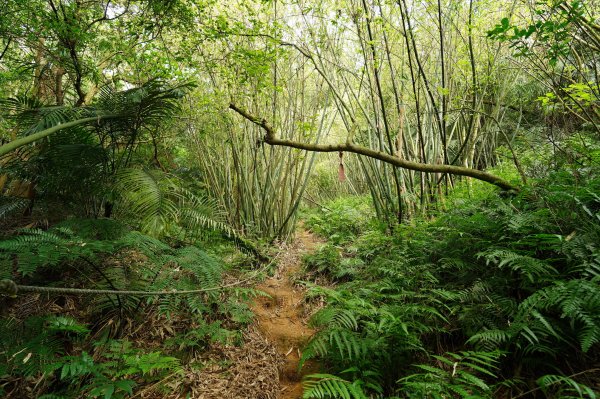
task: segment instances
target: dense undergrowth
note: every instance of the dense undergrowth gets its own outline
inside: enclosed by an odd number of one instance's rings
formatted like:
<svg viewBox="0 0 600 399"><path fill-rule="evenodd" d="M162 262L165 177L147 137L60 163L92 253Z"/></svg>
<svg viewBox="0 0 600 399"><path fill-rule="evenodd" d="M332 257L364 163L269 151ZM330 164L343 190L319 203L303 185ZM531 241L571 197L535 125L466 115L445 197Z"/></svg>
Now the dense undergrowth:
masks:
<svg viewBox="0 0 600 399"><path fill-rule="evenodd" d="M600 177L592 169L578 170L563 166L541 178L533 180L516 195L504 198L485 190L462 188L454 192L436 215L414 220L390 232L370 219L366 199L340 199L306 212L306 226L330 241L304 260L312 295L325 298L328 305L312 316L312 323L318 330L304 352L304 359L318 357L330 372L305 379L305 398L361 398L365 397L406 398L541 398L596 397L599 389L600 292Z"/></svg>
<svg viewBox="0 0 600 399"><path fill-rule="evenodd" d="M46 230L26 229L0 243L0 276L32 285L117 290L164 291L179 290L206 290L188 294L159 296L83 294L78 295L34 293L13 298L2 297L2 318L0 322L0 396L20 398L31 397L50 399L90 397L121 398L144 392L160 396L191 391L185 372L206 367L206 360L199 357L213 343L241 344L243 326L251 320L251 314L244 299L254 292L237 286L227 290L221 289L223 274L244 257L230 245L219 244L213 239L208 251L192 245L169 245L163 241L130 229L120 222L108 219L69 219Z"/></svg>
<svg viewBox="0 0 600 399"><path fill-rule="evenodd" d="M237 272L255 261L250 252L260 258L259 250L225 222L223 211L185 168L162 168L154 133L179 111L179 101L194 85L151 80L141 87L121 92L106 88L94 106L70 109L24 98L3 100L2 121L31 132L64 123L83 115L97 115L95 127L66 129L38 146L0 159L0 396L15 398L146 397L193 396L199 385L193 373L220 359L206 359L211 344L242 344L245 327L252 318L246 301L255 291L231 282ZM15 284L63 291L13 293ZM100 124L102 109L125 113L106 125ZM134 291L128 294L101 293L89 290ZM65 288L83 289L87 292L67 292ZM175 294L171 291L194 291Z"/></svg>

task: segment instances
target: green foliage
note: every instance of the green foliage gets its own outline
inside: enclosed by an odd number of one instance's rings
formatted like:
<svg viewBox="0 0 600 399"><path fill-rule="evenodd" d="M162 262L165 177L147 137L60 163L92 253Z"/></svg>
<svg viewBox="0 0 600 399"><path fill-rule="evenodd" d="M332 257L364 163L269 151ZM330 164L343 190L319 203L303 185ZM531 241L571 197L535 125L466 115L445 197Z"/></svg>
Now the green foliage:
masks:
<svg viewBox="0 0 600 399"><path fill-rule="evenodd" d="M303 381L304 392L302 397L305 399L366 399L367 397L363 392L360 386L360 381L355 381L351 383L337 376L328 374L312 374L305 377Z"/></svg>
<svg viewBox="0 0 600 399"><path fill-rule="evenodd" d="M305 255L303 259L303 263L308 271L318 274L328 274L335 275L342 265L340 265L341 259L340 250L335 246L331 244L326 244L315 251L314 253Z"/></svg>
<svg viewBox="0 0 600 399"><path fill-rule="evenodd" d="M86 220L69 219L47 230L25 229L17 236L0 242L3 273L15 279L12 267L35 284L43 278L43 285L69 286L71 279L65 280L73 270L86 275L86 288L118 290L163 291L205 289L203 293L141 297L130 295L103 295L80 299L91 321L84 323L67 316L36 316L20 320L3 318L0 324L1 378L15 379L27 377L39 378L38 392L77 397L82 391L92 397L123 398L131 394L135 386L158 381L181 373L183 363L178 356L189 358L190 351L204 350L212 342L231 344L240 342L241 333L231 329L251 320L251 314L246 303L253 291L240 288L227 295L220 286L226 266L219 259L194 246L171 247L160 240L129 229L122 224L110 219ZM127 340L106 340L119 335L119 326L142 321L148 311L188 320L190 328L180 331L172 331L172 337L165 337L165 347L175 351L178 357L162 353L157 348L137 349Z"/></svg>
<svg viewBox="0 0 600 399"><path fill-rule="evenodd" d="M204 248L201 239L223 232L244 245L242 234L273 239L290 235L313 167L320 160L297 149L267 147L262 129L218 111L233 97L273 125L279 138L314 143L353 142L410 161L486 169L514 181L520 173L527 186L500 199L491 187L445 175L401 169L380 161L333 153L316 176L316 202L342 192L370 192L374 211L364 198L342 198L309 211L306 226L331 242L304 260L311 278L335 284L335 288L312 287L310 294L328 303L310 319L317 332L304 351L303 361L317 356L331 373L307 378L308 397L487 397L494 391L503 398L532 389L547 396L594 396L582 377L598 362L600 339L600 222L598 49L600 41L595 4L568 0L511 4L510 16L490 25L488 17L505 9L494 2L396 2L392 5L375 2L300 4L296 2L240 2L228 8L216 3L162 0L122 2L6 0L0 20L0 95L16 97L0 101L0 168L3 194L16 195L10 183L25 183L31 197L0 199L0 222L15 217L17 226L28 226L0 243L0 276L31 284L124 290L205 290L195 294L151 298L117 295L80 298L73 316L40 316L1 320L0 374L66 396L126 397L135 386L178 373L184 362L150 347L144 352L123 340L106 342L150 313L190 327L164 340L166 347L183 352L205 349L212 342L235 343L241 334L234 329L251 318L246 302L252 290L238 287L227 296L219 286L226 267ZM175 119L194 84L173 82L191 74L202 76L184 117ZM502 46L490 46L480 31L491 27L487 37L509 44L522 61L514 64ZM504 157L513 158L516 167L488 169ZM138 231L98 217L119 217Z"/></svg>
<svg viewBox="0 0 600 399"><path fill-rule="evenodd" d="M310 321L312 326L318 329L317 333L313 335L304 350L300 364L302 365L307 359L317 356L322 357L336 358L343 362L355 363L360 359L367 355L370 342L356 333L358 329L358 322L357 315L352 310L348 309L328 307L321 310L312 316Z"/></svg>
<svg viewBox="0 0 600 399"><path fill-rule="evenodd" d="M71 318L62 316L54 316L46 319L46 327L49 331L56 332L60 332L80 334L85 334L91 331L87 327L80 324L75 320Z"/></svg>
<svg viewBox="0 0 600 399"><path fill-rule="evenodd" d="M68 220L46 231L38 229L23 229L21 234L10 239L0 242L0 260L4 268L1 273L9 276L13 263L17 265L17 271L26 277L40 271L39 269L60 271L69 266L82 270L91 269L100 273L107 288L141 288L149 284L146 289L171 289L176 283L180 290L198 288L213 288L218 286L224 266L213 257L198 248L190 246L174 250L164 243L152 237L133 231L129 231L118 222L103 219L94 221L84 220ZM126 251L134 251L146 257L141 266L134 269L119 263L100 271L99 263L108 257ZM179 269L167 268L162 267L168 263L179 265Z"/></svg>
<svg viewBox="0 0 600 399"><path fill-rule="evenodd" d="M29 202L25 199L21 198L13 198L2 196L0 196L0 220L5 220L9 217L19 213L23 211L27 207Z"/></svg>
<svg viewBox="0 0 600 399"><path fill-rule="evenodd" d="M62 381L69 383L71 388L67 390L66 394L85 392L92 397L113 398L124 398L132 394L133 388L137 385L134 380L142 380L147 382L159 380L169 374L182 372L179 359L164 355L159 351L147 352L133 348L130 342L125 340L111 341L105 344L104 361L97 362L85 351L76 356L62 356L45 368L45 373L59 372L58 378ZM80 389L75 388L84 382Z"/></svg>
<svg viewBox="0 0 600 399"><path fill-rule="evenodd" d="M537 99L546 115L564 115L569 114L584 121L580 128L588 128L598 133L598 114L594 110L599 100L598 76L593 73L596 67L595 59L600 41L597 26L591 21L595 21L595 8L581 1L557 0L556 1L538 2L531 7L532 20L511 22L508 17L503 18L492 30L488 31L488 37L507 43L514 49L515 55L527 57L535 67L535 72L546 84L545 90ZM568 70L569 79L555 78Z"/></svg>
<svg viewBox="0 0 600 399"><path fill-rule="evenodd" d="M525 392L536 380L549 397L587 397L593 390L577 377L569 384L571 370L563 368L565 362L585 370L599 354L599 277L600 199L595 193L600 189L600 179L593 173L584 183L579 183L577 174L560 171L508 198L486 195L448 200L461 205L430 220L415 221L413 225L398 226L391 237L374 228L355 235L359 238L336 247L330 246L306 258L307 264L327 277L335 279L336 267L349 259L359 259L362 263L350 280L344 280L332 290L313 286L310 294L324 299L329 306L315 314L312 321L317 332L305 348L304 359L319 357L333 375L352 369L344 381L365 381L364 373L371 373L370 384L361 386L367 395L381 392L402 397L466 397L492 398L495 391Z"/></svg>
<svg viewBox="0 0 600 399"><path fill-rule="evenodd" d="M224 221L224 215L218 209L215 201L192 193L184 188L182 183L174 176L170 176L158 170L147 170L128 168L118 172L116 176L116 182L113 187L121 200L118 211L130 219L139 221L141 231L155 236L174 235L183 235L200 236L203 229L218 230L230 234L234 234Z"/></svg>
<svg viewBox="0 0 600 399"><path fill-rule="evenodd" d="M537 291L520 304L520 313L538 315L537 319L543 324L539 327L545 328L545 333L576 340L580 346L583 352L588 352L592 346L600 341L600 280L597 276L590 280L576 279L565 281L558 281L551 285ZM551 320L546 320L540 312L554 316Z"/></svg>
<svg viewBox="0 0 600 399"><path fill-rule="evenodd" d="M597 398L597 392L595 392L589 387L579 383L570 377L559 375L548 374L538 379L537 383L546 396L569 399L584 399L586 398L593 399Z"/></svg>
<svg viewBox="0 0 600 399"><path fill-rule="evenodd" d="M4 105L2 115L10 121L23 140L48 133L38 145L19 148L18 152L10 154L0 166L0 172L9 176L11 180L32 182L39 204L47 206L52 213L51 203L60 203L62 210L81 217L97 217L104 205L106 217L111 213L105 209L111 207L111 185L115 174L133 163L136 153L142 153L147 146L140 145L140 141L149 140L156 144L157 128L173 117L179 110L179 101L194 86L189 83L177 85L156 80L152 80L138 87L123 91L116 91L109 85L104 86L94 106L77 107L57 106L46 106L36 99L21 97L14 99L4 99L0 101ZM83 121L77 125L51 132L50 130L71 122Z"/></svg>
<svg viewBox="0 0 600 399"><path fill-rule="evenodd" d="M509 250L495 249L477 253L477 256L486 259L486 266L495 265L500 268L507 267L526 278L531 283L542 281L549 281L559 273L550 265L533 257L518 254Z"/></svg>
<svg viewBox="0 0 600 399"><path fill-rule="evenodd" d="M164 296L157 299L158 309L167 315L180 312L184 309L188 309L193 314L202 314L210 311L213 305L219 303L219 287L224 269L223 264L215 258L195 247L185 247L177 250L166 259L176 268L164 270L155 278L155 282L150 286L155 290L167 290L174 286L181 290L208 289L205 295L192 294L188 295Z"/></svg>
<svg viewBox="0 0 600 399"><path fill-rule="evenodd" d="M470 352L448 353L444 356L433 356L441 366L434 366L426 364L416 365L418 372L403 378L399 381L404 392L412 398L438 398L455 397L475 399L493 398L493 389L479 376L495 378L498 365L499 352Z"/></svg>
<svg viewBox="0 0 600 399"><path fill-rule="evenodd" d="M130 342L126 340L110 341L104 345L106 350L103 355L108 360L100 366L109 376L118 378L123 377L130 377L138 374L154 380L159 379L169 373L177 373L181 372L180 362L177 358L163 355L160 351L147 352L134 348Z"/></svg>
<svg viewBox="0 0 600 399"><path fill-rule="evenodd" d="M212 322L208 322L203 319L198 320L199 325L191 329L166 340L165 345L166 348L173 348L179 351L187 352L207 349L211 343L229 344L238 342L240 337L241 331L233 331L224 327L222 320L217 320Z"/></svg>
<svg viewBox="0 0 600 399"><path fill-rule="evenodd" d="M579 1L553 1L546 4L540 2L535 12L538 20L523 29L511 24L508 18L503 18L500 24L488 32L489 37L502 41L512 42L511 46L517 48L517 55L533 55L531 45L526 41L533 36L540 42L549 46L547 55L552 65L556 65L559 58L570 54L570 48L568 42L575 33L577 25L584 15L584 8Z"/></svg>
<svg viewBox="0 0 600 399"><path fill-rule="evenodd" d="M98 109L108 110L122 117L117 120L111 120L106 123L105 129L119 133L126 132L130 134L137 133L142 133L143 129L150 129L155 128L165 121L174 116L180 109L180 100L194 87L194 83L172 84L156 79L147 82L139 87L117 92L112 86L106 86L101 93L97 105Z"/></svg>
<svg viewBox="0 0 600 399"><path fill-rule="evenodd" d="M64 353L64 339L68 338L76 342L82 339L89 332L88 328L71 318L59 316L50 316L48 317L31 317L27 319L20 325L13 325L9 319L0 319L0 346L2 350L2 364L4 364L3 375L20 375L26 377L35 376L50 369L56 358Z"/></svg>
<svg viewBox="0 0 600 399"><path fill-rule="evenodd" d="M331 243L336 244L348 243L357 237L369 224L374 214L370 206L366 197L347 197L334 200L324 205L328 208L323 208L320 213L309 213L306 219L306 226L316 233L328 239Z"/></svg>
<svg viewBox="0 0 600 399"><path fill-rule="evenodd" d="M24 229L19 236L0 242L0 257L3 267L3 274L8 276L12 259L16 257L18 266L17 271L25 276L32 274L42 267L54 267L64 262L74 261L83 257L94 257L96 253L108 252L115 249L113 242L93 241L89 244L74 234L70 229L58 227L47 232L40 229Z"/></svg>
<svg viewBox="0 0 600 399"><path fill-rule="evenodd" d="M169 249L167 245L151 237L132 231L127 231L120 223L110 220L100 220L95 222L72 219L57 225L46 231L39 229L23 229L17 236L0 242L0 263L3 267L1 272L7 275L12 268L13 260L17 266L16 270L24 276L32 275L41 268L60 270L59 266L71 265L85 263L91 266L103 256L127 249L135 249L150 257L156 254Z"/></svg>

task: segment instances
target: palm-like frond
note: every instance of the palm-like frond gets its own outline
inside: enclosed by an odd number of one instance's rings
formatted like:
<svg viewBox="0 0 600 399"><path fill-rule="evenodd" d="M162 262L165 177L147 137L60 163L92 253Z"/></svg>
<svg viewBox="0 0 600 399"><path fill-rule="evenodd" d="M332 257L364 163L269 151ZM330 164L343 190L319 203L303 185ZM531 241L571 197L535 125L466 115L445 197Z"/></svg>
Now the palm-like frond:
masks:
<svg viewBox="0 0 600 399"><path fill-rule="evenodd" d="M210 229L231 232L230 228L224 223L222 214L211 200L193 194L181 186L176 178L158 170L149 171L140 169L128 168L117 173L114 189L122 200L120 207L122 213L132 215L141 220L141 227L142 231L156 235L171 231L177 226L182 226L194 234L200 229Z"/></svg>
<svg viewBox="0 0 600 399"><path fill-rule="evenodd" d="M20 138L4 145L0 146L0 157L20 147L31 143L65 129L81 125L95 128L100 136L108 134L113 138L125 136L129 137L129 145L133 145L139 136L141 129L150 125L156 126L161 122L170 117L179 109L178 100L193 87L192 82L174 86L155 80L138 87L124 91L114 91L108 88L103 89L99 100L94 106L80 107L53 106L47 107L32 99L22 98L1 100L5 115L11 118L20 129Z"/></svg>
<svg viewBox="0 0 600 399"><path fill-rule="evenodd" d="M188 83L172 86L154 79L138 88L134 88L123 91L117 91L110 87L105 87L100 93L99 98L94 107L101 114L110 113L116 117L107 118L98 126L99 134L115 143L127 143L127 146L133 146L143 133L149 130L153 131L179 111L180 107L179 100L195 85Z"/></svg>
<svg viewBox="0 0 600 399"><path fill-rule="evenodd" d="M4 110L2 114L22 129L21 135L27 135L47 129L60 124L83 118L94 116L94 110L86 107L49 106L45 105L35 98L22 96L16 98L0 99L0 104Z"/></svg>
<svg viewBox="0 0 600 399"><path fill-rule="evenodd" d="M159 233L166 229L170 223L174 222L178 212L176 205L176 201L169 197L174 191L173 187L168 179L159 177L158 172L139 169L128 168L117 172L114 188L120 195L123 202L121 206L124 212L129 214L136 215L142 220L142 231L149 232Z"/></svg>

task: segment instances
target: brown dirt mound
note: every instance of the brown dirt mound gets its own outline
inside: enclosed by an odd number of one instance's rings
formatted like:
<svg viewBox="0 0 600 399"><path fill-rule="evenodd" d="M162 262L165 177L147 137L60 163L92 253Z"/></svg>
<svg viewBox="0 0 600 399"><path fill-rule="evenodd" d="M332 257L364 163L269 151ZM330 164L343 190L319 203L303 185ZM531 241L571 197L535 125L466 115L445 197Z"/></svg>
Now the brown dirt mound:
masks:
<svg viewBox="0 0 600 399"><path fill-rule="evenodd" d="M302 370L298 371L299 361L301 357L301 350L315 332L307 326L306 313L303 307L304 297L304 292L302 288L294 285L289 278L298 273L301 267L301 256L305 253L313 250L318 243L314 236L304 230L300 230L296 239L292 244L282 249L283 253L279 263L279 267L274 276L266 280L255 288L267 293L270 297L259 297L252 306L256 316L258 328L276 349L279 355L283 360L279 375L279 380L281 388L279 399L297 399L302 398L302 389L301 380L304 375L318 372L318 365L310 361L306 362Z"/></svg>

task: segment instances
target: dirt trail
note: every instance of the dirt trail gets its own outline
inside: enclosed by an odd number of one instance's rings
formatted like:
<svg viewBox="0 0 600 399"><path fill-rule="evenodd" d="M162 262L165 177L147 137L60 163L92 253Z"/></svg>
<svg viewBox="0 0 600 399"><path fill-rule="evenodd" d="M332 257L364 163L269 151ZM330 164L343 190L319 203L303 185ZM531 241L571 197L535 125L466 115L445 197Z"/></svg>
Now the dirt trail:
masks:
<svg viewBox="0 0 600 399"><path fill-rule="evenodd" d="M304 375L318 372L318 367L315 363L310 361L306 362L301 372L297 370L302 348L314 332L307 325L303 308L304 290L294 285L289 279L301 269L301 258L303 254L314 250L318 243L315 237L302 228L298 233L293 243L285 249L285 253L279 263L279 268L273 277L266 280L256 288L269 294L272 298L264 297L259 297L253 307L256 317L259 330L263 333L284 359L284 363L279 375L281 390L280 399L302 399L302 389L301 380Z"/></svg>

